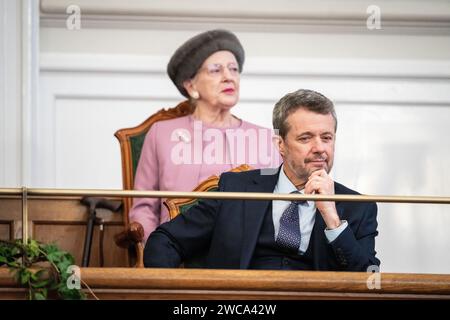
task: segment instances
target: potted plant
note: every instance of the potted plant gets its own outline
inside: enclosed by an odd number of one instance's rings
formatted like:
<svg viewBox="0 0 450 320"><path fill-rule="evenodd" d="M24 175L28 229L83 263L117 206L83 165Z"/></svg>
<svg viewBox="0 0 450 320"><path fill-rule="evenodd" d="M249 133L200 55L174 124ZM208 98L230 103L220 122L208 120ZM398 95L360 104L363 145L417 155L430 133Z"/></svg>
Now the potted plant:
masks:
<svg viewBox="0 0 450 320"><path fill-rule="evenodd" d="M44 244L35 240L29 239L26 244L19 239L12 241L6 241L0 240L0 267L5 266L10 269L19 285L28 288L28 299L39 300L47 299L48 297L64 299L86 299L85 295L79 286L74 286L68 285L74 279L74 275L71 271L74 264L74 258L70 253L60 250L55 244Z"/></svg>

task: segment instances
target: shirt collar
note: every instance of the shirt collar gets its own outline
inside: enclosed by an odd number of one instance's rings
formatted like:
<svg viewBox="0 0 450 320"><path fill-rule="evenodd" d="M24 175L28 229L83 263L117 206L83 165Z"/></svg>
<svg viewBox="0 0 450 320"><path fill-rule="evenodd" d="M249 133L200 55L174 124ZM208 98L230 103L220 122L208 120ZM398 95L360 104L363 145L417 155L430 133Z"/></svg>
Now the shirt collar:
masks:
<svg viewBox="0 0 450 320"><path fill-rule="evenodd" d="M281 167L277 184L277 192L280 193L286 193L288 194L292 192L297 191L297 189L295 186L289 179L286 175L284 171L284 163ZM303 193L303 189L299 192Z"/></svg>

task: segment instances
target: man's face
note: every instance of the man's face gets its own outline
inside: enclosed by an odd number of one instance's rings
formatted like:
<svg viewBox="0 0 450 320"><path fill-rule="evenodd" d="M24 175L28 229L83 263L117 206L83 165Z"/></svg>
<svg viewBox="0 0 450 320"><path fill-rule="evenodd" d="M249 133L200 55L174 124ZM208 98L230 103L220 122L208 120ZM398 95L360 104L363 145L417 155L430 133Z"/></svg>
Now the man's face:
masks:
<svg viewBox="0 0 450 320"><path fill-rule="evenodd" d="M328 174L333 166L335 143L335 121L331 114L324 115L312 112L304 108L300 108L288 116L287 121L289 125L289 129L284 139L280 137L279 142L280 153L283 157L288 176L293 174L298 183L302 183L306 182L311 173L317 170L325 169Z"/></svg>

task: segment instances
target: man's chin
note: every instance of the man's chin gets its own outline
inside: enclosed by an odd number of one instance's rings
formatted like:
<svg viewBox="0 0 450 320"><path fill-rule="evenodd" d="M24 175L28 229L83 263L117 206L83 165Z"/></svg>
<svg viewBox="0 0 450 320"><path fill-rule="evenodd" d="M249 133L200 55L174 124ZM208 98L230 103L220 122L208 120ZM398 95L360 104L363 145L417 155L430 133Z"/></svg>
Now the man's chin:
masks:
<svg viewBox="0 0 450 320"><path fill-rule="evenodd" d="M325 163L324 165L316 165L312 166L311 170L310 171L311 174L316 171L323 170L325 170L328 174L329 172L328 167Z"/></svg>

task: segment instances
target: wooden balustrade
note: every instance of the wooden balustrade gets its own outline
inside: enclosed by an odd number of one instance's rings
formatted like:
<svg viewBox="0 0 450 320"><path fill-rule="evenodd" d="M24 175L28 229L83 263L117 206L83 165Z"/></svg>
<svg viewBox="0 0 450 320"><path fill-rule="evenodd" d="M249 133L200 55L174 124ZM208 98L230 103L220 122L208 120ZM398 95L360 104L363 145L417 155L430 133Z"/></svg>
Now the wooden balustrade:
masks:
<svg viewBox="0 0 450 320"><path fill-rule="evenodd" d="M126 250L118 248L112 240L113 235L123 229L123 218L121 213L114 213L100 208L98 214L105 220L105 268L81 268L82 279L100 299L270 299L428 299L450 299L450 275L438 274L408 274L380 273L380 289L369 289L367 283L370 273L295 271L227 270L175 269L141 269L125 268L128 264ZM28 214L29 236L43 242L55 242L59 247L72 253L76 259L76 264L80 266L88 209L80 203L81 197L60 197L52 199L28 199ZM9 240L20 238L22 234L22 203L19 196L3 195L0 199L0 239ZM18 287L8 270L3 267L0 271L0 299L19 299L26 298L26 289ZM91 266L98 266L98 230L95 230L92 251ZM89 291L85 289L91 299Z"/></svg>
<svg viewBox="0 0 450 320"><path fill-rule="evenodd" d="M450 299L450 275L428 274L407 274L381 273L379 289L369 289L367 283L370 274L362 272L275 271L249 270L159 269L108 268L81 268L81 278L100 299L181 299L185 300L206 299L255 299L259 300L294 299ZM22 299L26 297L26 289L18 287L11 275L6 268L0 268L0 298L7 299ZM88 298L93 298L85 288Z"/></svg>

